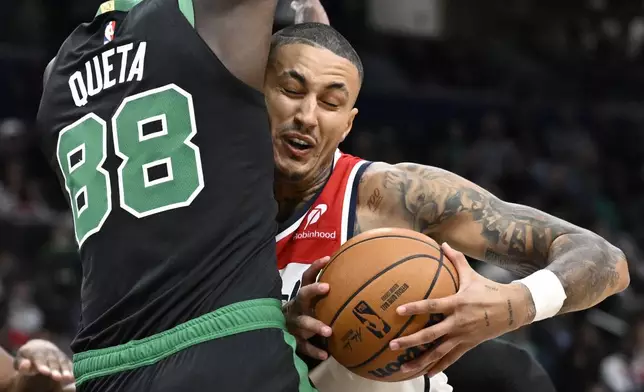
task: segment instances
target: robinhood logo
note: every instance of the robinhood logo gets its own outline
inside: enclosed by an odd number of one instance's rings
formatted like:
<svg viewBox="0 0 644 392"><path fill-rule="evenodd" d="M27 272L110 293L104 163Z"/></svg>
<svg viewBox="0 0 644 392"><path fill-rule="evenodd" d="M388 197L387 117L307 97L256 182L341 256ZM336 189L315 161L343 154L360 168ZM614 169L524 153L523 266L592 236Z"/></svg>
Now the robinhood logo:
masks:
<svg viewBox="0 0 644 392"><path fill-rule="evenodd" d="M336 231L307 231L307 228L312 225L316 224L324 214L327 211L328 207L326 204L319 204L311 210L306 218L306 223L304 227L301 232L295 234L294 238L298 240L303 239L336 239Z"/></svg>
<svg viewBox="0 0 644 392"><path fill-rule="evenodd" d="M303 230L307 229L309 225L317 223L322 216L327 210L328 208L326 204L319 204L311 210L307 217L307 221L305 226Z"/></svg>

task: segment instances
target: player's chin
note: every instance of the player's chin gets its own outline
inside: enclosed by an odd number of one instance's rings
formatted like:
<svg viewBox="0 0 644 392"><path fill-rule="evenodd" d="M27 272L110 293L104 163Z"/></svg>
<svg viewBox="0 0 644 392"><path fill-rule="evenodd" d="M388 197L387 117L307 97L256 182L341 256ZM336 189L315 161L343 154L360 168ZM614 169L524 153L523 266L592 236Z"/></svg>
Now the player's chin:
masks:
<svg viewBox="0 0 644 392"><path fill-rule="evenodd" d="M289 157L282 156L276 157L275 162L277 172L284 178L293 181L297 181L305 177L308 171L307 168L307 163L299 160L295 160Z"/></svg>

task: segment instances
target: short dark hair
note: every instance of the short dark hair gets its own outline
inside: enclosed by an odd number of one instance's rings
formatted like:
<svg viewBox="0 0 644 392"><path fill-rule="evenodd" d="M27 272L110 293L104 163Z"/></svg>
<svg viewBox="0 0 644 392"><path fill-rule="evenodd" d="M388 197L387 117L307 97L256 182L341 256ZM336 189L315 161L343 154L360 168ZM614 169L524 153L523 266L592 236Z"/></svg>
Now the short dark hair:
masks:
<svg viewBox="0 0 644 392"><path fill-rule="evenodd" d="M302 23L289 26L280 30L273 35L271 44L270 55L271 61L275 50L282 46L290 44L303 44L326 49L341 57L345 58L355 65L359 73L361 83L364 75L363 65L359 56L348 40L332 27L328 25L320 23Z"/></svg>

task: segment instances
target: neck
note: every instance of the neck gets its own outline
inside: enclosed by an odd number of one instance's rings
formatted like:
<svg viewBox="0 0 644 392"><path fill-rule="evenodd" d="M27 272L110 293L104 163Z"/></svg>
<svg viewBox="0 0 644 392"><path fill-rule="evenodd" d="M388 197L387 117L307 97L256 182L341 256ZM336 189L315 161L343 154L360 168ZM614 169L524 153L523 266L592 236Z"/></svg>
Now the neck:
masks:
<svg viewBox="0 0 644 392"><path fill-rule="evenodd" d="M296 211L313 198L324 185L325 185L332 168L332 164L329 164L309 177L302 179L294 179L276 171L275 178L274 191L275 197L278 203L278 222L284 222Z"/></svg>

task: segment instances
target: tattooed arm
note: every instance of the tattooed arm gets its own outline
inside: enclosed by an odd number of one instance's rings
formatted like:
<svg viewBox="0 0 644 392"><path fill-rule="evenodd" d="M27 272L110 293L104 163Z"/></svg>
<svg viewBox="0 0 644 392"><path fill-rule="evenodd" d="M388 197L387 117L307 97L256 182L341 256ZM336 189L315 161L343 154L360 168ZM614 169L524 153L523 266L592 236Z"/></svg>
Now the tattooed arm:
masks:
<svg viewBox="0 0 644 392"><path fill-rule="evenodd" d="M406 227L427 234L439 242L447 242L456 249L471 257L489 262L524 276L544 267L557 274L568 296L559 314L592 307L607 297L625 289L629 283L627 263L623 252L596 234L533 208L503 201L484 189L450 172L436 168L410 163L391 165L378 163L369 168L361 181L359 199L359 225L364 229L387 226Z"/></svg>

